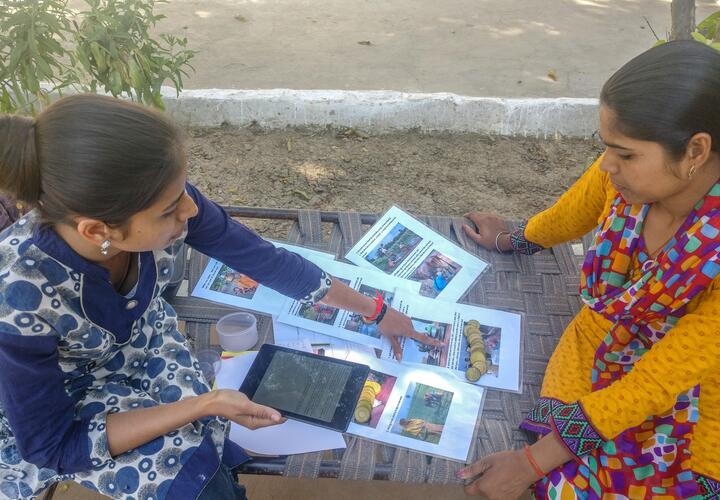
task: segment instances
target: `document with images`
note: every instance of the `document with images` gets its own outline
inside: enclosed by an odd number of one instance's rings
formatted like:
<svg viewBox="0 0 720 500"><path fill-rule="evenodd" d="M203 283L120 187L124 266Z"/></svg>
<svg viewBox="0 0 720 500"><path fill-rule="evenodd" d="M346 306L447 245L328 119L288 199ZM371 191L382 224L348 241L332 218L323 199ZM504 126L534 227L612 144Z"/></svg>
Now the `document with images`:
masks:
<svg viewBox="0 0 720 500"><path fill-rule="evenodd" d="M268 287L259 284L244 274L235 271L221 262L212 258L206 267L192 292L192 296L206 299L239 308L251 310L275 316L279 313L287 297ZM294 245L277 242L271 242L277 247L283 248L300 255L310 260L324 268L324 262L334 260L334 255L327 253Z"/></svg>
<svg viewBox="0 0 720 500"><path fill-rule="evenodd" d="M347 359L355 351L375 356L375 349L365 344L361 344L344 340L283 323L273 320L273 328L274 344L315 353L321 355L333 357L339 359Z"/></svg>
<svg viewBox="0 0 720 500"><path fill-rule="evenodd" d="M347 259L359 266L376 269L393 276L412 280L421 284L420 295L452 302L458 301L487 267L488 263L471 254L402 210L394 206L381 217L346 255Z"/></svg>
<svg viewBox="0 0 720 500"><path fill-rule="evenodd" d="M521 376L521 316L517 314L470 305L445 302L398 291L394 304L397 309L411 318L415 330L443 342L439 347L432 347L409 338L401 338L402 362L421 364L437 368L451 369L457 378L491 388L516 392L520 392ZM466 373L471 366L482 367L480 373L475 372L475 380L468 380ZM382 353L385 359L395 359L388 341Z"/></svg>
<svg viewBox="0 0 720 500"><path fill-rule="evenodd" d="M293 299L287 299L278 318L279 322L336 337L345 340L378 348L382 347L381 333L377 325L364 323L361 315L320 303L313 305L305 305ZM373 298L379 293L389 305L394 304L394 296L397 290L404 290L413 295L418 295L419 283L390 276L368 269L337 261L326 261L323 265L324 271L332 275L334 280L341 281L353 289Z"/></svg>
<svg viewBox="0 0 720 500"><path fill-rule="evenodd" d="M428 454L463 462L467 460L476 422L480 415L484 394L484 388L467 384L438 372L421 367L380 360L362 353L354 353L349 360L368 365L371 369L347 433L372 440L406 448Z"/></svg>

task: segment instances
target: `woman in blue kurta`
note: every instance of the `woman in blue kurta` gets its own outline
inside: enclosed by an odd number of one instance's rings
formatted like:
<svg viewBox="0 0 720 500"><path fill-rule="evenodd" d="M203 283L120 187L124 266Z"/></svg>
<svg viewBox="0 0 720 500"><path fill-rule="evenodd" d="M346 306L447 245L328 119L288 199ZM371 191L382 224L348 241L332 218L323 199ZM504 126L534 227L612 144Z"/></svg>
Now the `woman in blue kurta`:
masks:
<svg viewBox="0 0 720 500"><path fill-rule="evenodd" d="M228 216L186 181L185 157L179 132L162 114L122 101L90 94L61 99L33 120L16 116L0 116L0 188L36 208L0 235L0 495L9 498L32 498L55 481L72 480L114 498L139 499L244 498L244 490L233 481L229 470L248 459L242 449L227 439L230 420L254 429L282 421L277 411L253 403L237 391L210 391L178 327L176 313L161 297L183 242L284 294L313 304L318 301L365 315L396 343L398 334L420 339L406 316L384 306L379 316L375 300L353 291L298 255L273 246Z"/></svg>

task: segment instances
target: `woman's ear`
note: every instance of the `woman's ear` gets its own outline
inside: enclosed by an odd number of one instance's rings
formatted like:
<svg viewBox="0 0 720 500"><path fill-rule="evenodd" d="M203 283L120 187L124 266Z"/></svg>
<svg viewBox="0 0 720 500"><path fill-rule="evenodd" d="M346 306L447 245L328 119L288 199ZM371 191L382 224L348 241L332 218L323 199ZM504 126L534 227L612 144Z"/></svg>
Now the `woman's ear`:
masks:
<svg viewBox="0 0 720 500"><path fill-rule="evenodd" d="M103 222L95 219L84 217L77 217L75 220L77 232L84 240L91 244L99 247L105 240L112 238L112 230Z"/></svg>
<svg viewBox="0 0 720 500"><path fill-rule="evenodd" d="M690 166L694 166L697 168L701 168L708 160L712 151L712 139L711 135L705 132L699 132L692 136L688 143L686 150L686 159Z"/></svg>

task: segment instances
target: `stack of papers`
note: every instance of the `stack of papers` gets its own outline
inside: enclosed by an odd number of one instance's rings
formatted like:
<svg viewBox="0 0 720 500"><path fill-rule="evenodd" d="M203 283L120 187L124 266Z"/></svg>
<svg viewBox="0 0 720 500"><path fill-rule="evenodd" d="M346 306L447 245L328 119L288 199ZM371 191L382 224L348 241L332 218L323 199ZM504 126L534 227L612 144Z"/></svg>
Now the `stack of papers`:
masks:
<svg viewBox="0 0 720 500"><path fill-rule="evenodd" d="M392 207L345 256L352 264L335 261L333 255L289 244L275 243L312 261L326 272L359 292L373 297L380 292L386 302L411 318L416 331L443 343L434 348L410 338L401 339L402 361L395 361L389 342L374 325L365 325L357 314L325 305L305 306L266 287L214 260L208 264L192 295L272 316L275 344L366 364L371 368L366 394L374 394L374 401L360 401L363 406L348 430L349 434L454 460L466 461L475 424L482 407L484 387L519 392L521 385L521 316L513 313L457 303L488 266L486 262L469 253L397 207ZM342 447L346 445L340 433L289 420L285 424L252 431L233 424L230 438L257 454L292 454ZM224 361L216 382L218 387L239 388L255 355L248 354ZM485 372L474 383L468 380L465 371L479 362ZM471 348L464 333L471 330L483 341Z"/></svg>

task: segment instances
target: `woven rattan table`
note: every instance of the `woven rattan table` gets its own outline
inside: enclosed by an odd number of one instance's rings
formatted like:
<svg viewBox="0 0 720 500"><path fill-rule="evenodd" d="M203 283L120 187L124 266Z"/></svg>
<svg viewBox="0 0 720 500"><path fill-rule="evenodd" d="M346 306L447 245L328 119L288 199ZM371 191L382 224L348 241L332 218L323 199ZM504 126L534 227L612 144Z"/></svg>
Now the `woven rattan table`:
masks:
<svg viewBox="0 0 720 500"><path fill-rule="evenodd" d="M546 364L562 332L581 305L578 293L578 259L567 244L531 256L503 255L482 249L463 234L463 219L439 216L417 216L422 221L491 265L462 301L523 314L522 394L488 390L481 416L477 421L469 457L471 461L492 452L521 447L527 438L517 427L538 397ZM309 478L326 477L360 480L383 479L406 482L457 483L454 472L462 466L458 463L346 435L347 449L272 458L258 458L244 465L243 473L270 474ZM229 214L236 218L288 219L294 221L287 236L287 242L330 252L340 260L378 216L353 212L333 212L225 207ZM209 347L211 326L222 316L236 309L188 296L178 292L186 287L178 286L166 295L186 327L186 332L197 349ZM209 259L198 252L189 251L185 266L178 266L176 280L187 280L188 289L192 291ZM272 323L270 317L258 315L259 345L273 342Z"/></svg>

